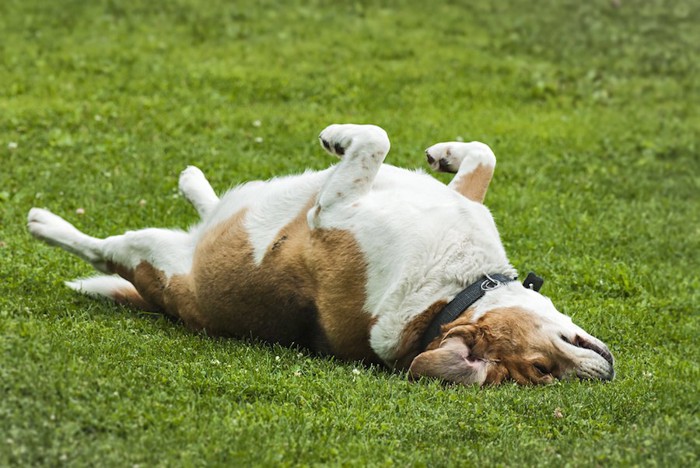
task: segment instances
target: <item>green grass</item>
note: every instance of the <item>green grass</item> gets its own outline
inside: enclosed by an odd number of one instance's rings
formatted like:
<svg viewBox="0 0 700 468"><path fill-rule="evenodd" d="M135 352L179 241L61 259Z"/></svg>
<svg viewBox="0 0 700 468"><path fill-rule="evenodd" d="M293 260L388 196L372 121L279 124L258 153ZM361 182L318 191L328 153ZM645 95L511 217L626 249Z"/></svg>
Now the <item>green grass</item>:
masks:
<svg viewBox="0 0 700 468"><path fill-rule="evenodd" d="M700 130L700 8L695 1L622 0L620 9L608 1L384 2L174 0L169 2L94 0L4 0L0 10L0 465L143 466L264 465L640 465L691 466L700 463L699 369ZM536 388L504 387L482 389L407 382L404 376L280 348L193 335L167 320L81 297L64 288L61 281L91 273L86 263L32 240L25 230L25 215L31 206L46 206L93 235L104 236L146 226L185 226L196 221L194 211L176 194L176 176L188 163L200 166L219 190L242 181L324 167L331 162L318 147L315 135L329 122L379 123L392 137L391 164L423 167L422 149L435 142L458 138L482 140L493 147L500 161L488 199L513 263L523 272L532 269L548 279L543 291L577 323L609 344L617 359L618 378L610 384L571 382Z"/></svg>

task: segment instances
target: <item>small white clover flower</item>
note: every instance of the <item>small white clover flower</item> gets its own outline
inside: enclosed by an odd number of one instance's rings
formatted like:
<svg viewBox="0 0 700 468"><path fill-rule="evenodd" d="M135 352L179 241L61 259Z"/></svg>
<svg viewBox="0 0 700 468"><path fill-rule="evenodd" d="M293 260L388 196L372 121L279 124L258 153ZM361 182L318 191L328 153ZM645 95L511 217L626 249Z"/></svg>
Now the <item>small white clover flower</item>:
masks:
<svg viewBox="0 0 700 468"><path fill-rule="evenodd" d="M263 143L264 139L261 137L257 137L253 140L257 143Z"/></svg>
<svg viewBox="0 0 700 468"><path fill-rule="evenodd" d="M253 126L256 127L261 127L262 124L261 120L254 120L252 123Z"/></svg>
<svg viewBox="0 0 700 468"><path fill-rule="evenodd" d="M361 373L361 371L359 369L355 368L353 368L352 373L355 375L360 375Z"/></svg>
<svg viewBox="0 0 700 468"><path fill-rule="evenodd" d="M7 146L9 150L13 150L17 149L18 145L17 142L9 142Z"/></svg>

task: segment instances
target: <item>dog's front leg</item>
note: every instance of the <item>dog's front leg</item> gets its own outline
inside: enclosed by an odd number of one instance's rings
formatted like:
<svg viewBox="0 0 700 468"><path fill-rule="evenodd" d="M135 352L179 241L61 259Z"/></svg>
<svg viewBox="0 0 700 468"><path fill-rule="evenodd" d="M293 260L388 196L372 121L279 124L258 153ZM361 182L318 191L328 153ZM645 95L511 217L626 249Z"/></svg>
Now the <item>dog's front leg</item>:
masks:
<svg viewBox="0 0 700 468"><path fill-rule="evenodd" d="M447 142L435 144L426 150L426 156L428 163L433 170L440 172L457 173L453 179L448 186L467 198L479 203L483 202L495 168L496 160L494 153L485 143L476 142Z"/></svg>
<svg viewBox="0 0 700 468"><path fill-rule="evenodd" d="M370 191L373 182L390 148L390 143L386 132L379 127L372 125L335 124L324 129L319 136L320 142L326 151L341 158L341 162L335 167L319 193L317 200L313 208L308 212L308 221L311 228L320 227L322 215L338 204L350 205Z"/></svg>

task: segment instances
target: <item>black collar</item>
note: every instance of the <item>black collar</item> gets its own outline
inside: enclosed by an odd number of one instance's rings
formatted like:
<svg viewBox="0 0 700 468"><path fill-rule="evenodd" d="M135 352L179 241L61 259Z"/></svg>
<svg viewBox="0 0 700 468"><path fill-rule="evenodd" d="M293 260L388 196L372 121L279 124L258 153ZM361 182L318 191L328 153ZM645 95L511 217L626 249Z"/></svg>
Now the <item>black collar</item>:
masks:
<svg viewBox="0 0 700 468"><path fill-rule="evenodd" d="M455 320L465 311L486 294L486 292L496 289L510 282L516 280L501 274L491 274L483 276L456 295L433 319L422 336L421 343L421 350L425 350L428 345L440 334L442 326Z"/></svg>

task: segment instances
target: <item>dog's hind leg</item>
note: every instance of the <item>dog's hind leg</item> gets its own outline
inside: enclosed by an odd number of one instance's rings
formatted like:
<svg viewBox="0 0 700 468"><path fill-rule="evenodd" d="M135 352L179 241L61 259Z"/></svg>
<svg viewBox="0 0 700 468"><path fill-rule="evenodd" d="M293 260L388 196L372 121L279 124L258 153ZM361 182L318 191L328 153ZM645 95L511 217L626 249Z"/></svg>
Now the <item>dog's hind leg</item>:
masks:
<svg viewBox="0 0 700 468"><path fill-rule="evenodd" d="M193 205L202 219L206 219L216 205L220 201L210 184L201 170L194 166L189 166L180 173L178 186L180 193Z"/></svg>
<svg viewBox="0 0 700 468"><path fill-rule="evenodd" d="M99 275L87 278L82 278L65 282L66 286L76 291L89 296L96 297L106 297L118 303L132 306L145 311L158 312L160 308L144 299L132 283L121 277L116 275Z"/></svg>
<svg viewBox="0 0 700 468"><path fill-rule="evenodd" d="M487 145L479 142L447 142L436 144L425 150L428 163L433 170L440 172L457 173L448 186L471 200L482 203L484 199L494 171L496 160L494 153Z"/></svg>
<svg viewBox="0 0 700 468"><path fill-rule="evenodd" d="M369 192L373 182L390 148L390 143L386 132L379 127L372 125L335 124L324 129L319 136L320 141L325 150L332 154L341 158L341 162L335 166L318 195L317 203L309 212L308 220L311 227L318 227L322 214L338 204L349 205Z"/></svg>
<svg viewBox="0 0 700 468"><path fill-rule="evenodd" d="M103 239L88 236L60 217L46 210L34 208L28 214L28 229L33 236L50 244L58 246L89 262L99 271L110 274L117 274L130 283L133 287L113 276L92 278L70 282L68 286L91 295L103 295L119 302L125 302L146 310L159 310L183 321L192 328L200 328L190 284L190 274L195 242L189 232L149 228Z"/></svg>

